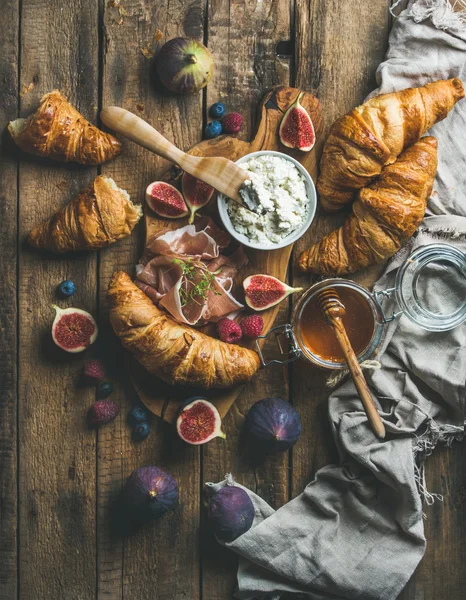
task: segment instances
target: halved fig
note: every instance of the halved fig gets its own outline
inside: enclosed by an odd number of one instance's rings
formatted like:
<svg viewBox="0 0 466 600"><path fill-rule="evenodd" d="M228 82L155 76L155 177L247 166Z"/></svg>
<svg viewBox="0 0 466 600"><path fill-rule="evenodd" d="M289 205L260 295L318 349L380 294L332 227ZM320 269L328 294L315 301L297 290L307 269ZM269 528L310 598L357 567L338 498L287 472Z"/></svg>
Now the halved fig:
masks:
<svg viewBox="0 0 466 600"><path fill-rule="evenodd" d="M94 343L98 334L98 330L97 325L93 317L86 311L72 307L63 309L53 304L56 314L52 327L52 337L56 345L66 351L72 353L76 353L84 351L87 347Z"/></svg>
<svg viewBox="0 0 466 600"><path fill-rule="evenodd" d="M186 217L190 213L181 193L173 185L160 181L150 183L146 190L146 201L148 205L155 213L161 217L171 219Z"/></svg>
<svg viewBox="0 0 466 600"><path fill-rule="evenodd" d="M277 304L292 293L303 291L303 288L293 288L282 282L278 279L272 276L263 274L256 274L250 276L244 280L243 285L245 294L245 298L247 305L256 311L261 311L271 307Z"/></svg>
<svg viewBox="0 0 466 600"><path fill-rule="evenodd" d="M191 398L183 404L180 410L176 423L177 431L180 437L186 442L193 445L201 445L217 437L225 438L226 437L221 428L221 418L215 406L203 398Z"/></svg>
<svg viewBox="0 0 466 600"><path fill-rule="evenodd" d="M196 211L205 206L210 200L214 192L214 188L202 181L185 172L182 177L181 184L184 199L190 211L190 216L188 222L189 224L193 223Z"/></svg>
<svg viewBox="0 0 466 600"><path fill-rule="evenodd" d="M305 108L301 106L300 101L303 95L303 91L298 96L295 102L289 107L282 119L279 131L280 140L283 145L287 147L297 149L303 151L310 151L313 147L315 143L315 133L313 124L311 119Z"/></svg>

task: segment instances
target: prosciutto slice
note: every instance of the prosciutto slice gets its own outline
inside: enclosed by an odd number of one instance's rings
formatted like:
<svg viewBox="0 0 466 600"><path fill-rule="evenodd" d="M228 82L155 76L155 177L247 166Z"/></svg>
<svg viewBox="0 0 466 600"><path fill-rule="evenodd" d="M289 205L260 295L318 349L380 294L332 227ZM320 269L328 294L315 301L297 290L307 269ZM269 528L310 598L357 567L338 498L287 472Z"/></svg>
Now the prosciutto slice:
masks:
<svg viewBox="0 0 466 600"><path fill-rule="evenodd" d="M158 255L180 257L188 257L198 260L211 260L218 257L221 249L226 248L230 242L230 237L228 233L220 230L210 218L201 217L195 220L194 224L177 229L158 233L150 239L147 245L147 249L154 255Z"/></svg>
<svg viewBox="0 0 466 600"><path fill-rule="evenodd" d="M156 305L167 310L177 321L190 325L200 325L210 321L217 321L221 318L245 307L233 297L231 291L237 270L249 262L242 246L230 256L220 255L220 250L226 247L230 241L229 235L220 229L208 218L197 218L194 224L177 229L158 233L150 239L140 263L136 268L137 277L136 283Z"/></svg>

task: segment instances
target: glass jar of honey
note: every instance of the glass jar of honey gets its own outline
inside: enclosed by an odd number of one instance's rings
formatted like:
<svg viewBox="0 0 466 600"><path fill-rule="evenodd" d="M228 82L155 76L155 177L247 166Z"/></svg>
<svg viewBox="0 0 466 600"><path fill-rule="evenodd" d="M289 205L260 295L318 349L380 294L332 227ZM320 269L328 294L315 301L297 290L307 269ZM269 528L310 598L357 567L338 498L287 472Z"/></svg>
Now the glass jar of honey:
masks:
<svg viewBox="0 0 466 600"><path fill-rule="evenodd" d="M281 352L287 356L282 360L266 361L259 344L257 346L263 365L274 363L285 364L301 357L307 359L319 367L333 369L344 369L346 364L332 327L328 323L324 314L320 308L317 298L321 291L331 288L336 291L345 308L345 314L342 319L352 346L360 362L375 357L383 337L384 327L384 315L379 304L371 293L355 282L338 278L318 282L307 290L300 298L293 312L291 324L279 326L270 330L266 337L274 335L278 338L282 336L287 338L289 347L288 352ZM278 341L279 347L282 351L282 344Z"/></svg>
<svg viewBox="0 0 466 600"><path fill-rule="evenodd" d="M451 329L466 321L466 255L455 247L441 243L427 245L416 249L397 270L393 287L371 292L353 281L337 278L323 280L313 285L300 297L293 311L291 323L272 328L264 338L275 336L281 355L280 359L266 360L258 339L257 349L263 365L274 363L285 364L300 358L307 359L316 366L329 369L345 369L346 363L332 327L327 321L317 299L320 292L330 288L334 289L345 308L345 313L342 319L350 342L360 362L376 357L383 341L386 324L403 315L423 329L440 332ZM393 298L396 309L387 317L382 306L384 298ZM284 351L281 340L285 336L289 347Z"/></svg>

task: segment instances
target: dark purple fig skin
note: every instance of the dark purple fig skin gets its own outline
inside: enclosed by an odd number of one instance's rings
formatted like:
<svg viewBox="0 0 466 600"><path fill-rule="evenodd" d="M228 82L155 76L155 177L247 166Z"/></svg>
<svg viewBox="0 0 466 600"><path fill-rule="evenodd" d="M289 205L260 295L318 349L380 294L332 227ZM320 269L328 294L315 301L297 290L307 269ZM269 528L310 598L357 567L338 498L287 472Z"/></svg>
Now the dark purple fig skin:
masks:
<svg viewBox="0 0 466 600"><path fill-rule="evenodd" d="M247 434L266 452L279 452L287 450L292 447L296 443L300 436L302 428L299 415L295 408L289 403L279 398L266 398L255 403L251 408L246 418L245 426Z"/></svg>
<svg viewBox="0 0 466 600"><path fill-rule="evenodd" d="M139 519L147 519L158 518L176 506L178 499L178 486L176 481L170 474L155 466L144 466L133 471L126 483L122 491L122 495L123 503L130 513Z"/></svg>
<svg viewBox="0 0 466 600"><path fill-rule="evenodd" d="M215 535L220 539L226 542L231 542L244 533L249 530L252 525L254 517L254 506L248 494L241 488L234 486L225 486L218 491L210 500L208 510L208 516L213 528Z"/></svg>

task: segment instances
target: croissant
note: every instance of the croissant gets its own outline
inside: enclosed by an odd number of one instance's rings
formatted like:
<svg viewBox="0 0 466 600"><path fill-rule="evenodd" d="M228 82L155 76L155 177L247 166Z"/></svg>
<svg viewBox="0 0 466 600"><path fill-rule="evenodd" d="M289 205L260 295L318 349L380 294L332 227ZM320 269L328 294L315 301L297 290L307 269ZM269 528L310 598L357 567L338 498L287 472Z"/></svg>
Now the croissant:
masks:
<svg viewBox="0 0 466 600"><path fill-rule="evenodd" d="M343 226L324 237L321 241L302 253L299 259L299 265L302 270L325 275L343 275L382 261L396 253L413 234L423 219L427 202L432 190L437 166L437 140L433 137L425 137L402 153L394 164L384 167L380 176L372 183L360 191L352 209L352 213Z"/></svg>
<svg viewBox="0 0 466 600"><path fill-rule="evenodd" d="M34 247L47 250L56 253L94 249L105 247L120 239L129 235L142 215L142 209L140 205L134 205L131 201L127 192L118 188L113 180L104 176L98 176L91 184L51 218L31 231L27 241Z"/></svg>
<svg viewBox="0 0 466 600"><path fill-rule="evenodd" d="M134 284L125 272L117 272L113 276L108 289L108 300L110 308L110 321L114 331L121 341L124 348L134 355L141 364L151 373L171 384L186 384L207 388L224 388L249 381L259 368L260 362L257 353L251 350L237 345L225 343L210 337L186 325L181 324L157 308L147 296Z"/></svg>
<svg viewBox="0 0 466 600"><path fill-rule="evenodd" d="M26 119L17 119L10 122L8 128L15 143L23 150L32 154L67 162L76 162L87 165L98 165L117 156L122 150L122 145L116 138L109 134L101 131L85 119L67 100L58 90L54 90L43 96L38 109Z"/></svg>
<svg viewBox="0 0 466 600"><path fill-rule="evenodd" d="M403 150L418 141L423 134L437 122L445 118L457 101L464 97L464 89L460 78L427 83L424 87L406 89L399 92L376 96L336 121L333 125L323 150L317 187L323 208L330 211L337 210L353 199L354 191L363 187L380 174L383 167L393 163Z"/></svg>

